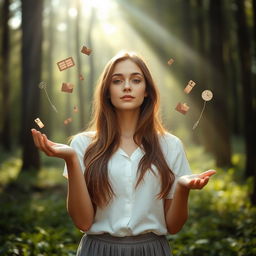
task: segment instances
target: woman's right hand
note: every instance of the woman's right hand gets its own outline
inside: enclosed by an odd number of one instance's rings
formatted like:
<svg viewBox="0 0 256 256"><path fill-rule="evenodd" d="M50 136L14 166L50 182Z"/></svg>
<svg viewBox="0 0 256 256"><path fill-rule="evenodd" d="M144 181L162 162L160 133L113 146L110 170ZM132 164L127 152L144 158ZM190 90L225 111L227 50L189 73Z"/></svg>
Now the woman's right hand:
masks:
<svg viewBox="0 0 256 256"><path fill-rule="evenodd" d="M76 156L76 151L75 153L74 149L67 145L53 142L49 140L45 134L43 134L35 129L31 129L32 134L34 142L37 148L38 148L42 151L48 156L56 157L64 159L66 161L70 160L74 157Z"/></svg>

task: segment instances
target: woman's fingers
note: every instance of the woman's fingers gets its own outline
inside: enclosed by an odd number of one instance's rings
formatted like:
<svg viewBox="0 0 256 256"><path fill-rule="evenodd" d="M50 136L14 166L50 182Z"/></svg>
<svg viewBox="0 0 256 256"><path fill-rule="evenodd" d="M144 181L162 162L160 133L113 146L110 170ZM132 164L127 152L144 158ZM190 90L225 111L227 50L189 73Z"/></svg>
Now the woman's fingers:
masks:
<svg viewBox="0 0 256 256"><path fill-rule="evenodd" d="M41 132L34 129L30 130L32 131L33 139L36 146L47 155L50 156L54 155L53 154L52 149L47 143L47 137L41 133Z"/></svg>
<svg viewBox="0 0 256 256"><path fill-rule="evenodd" d="M215 174L216 172L216 170L209 170L200 174L199 175L200 179L201 178L209 177Z"/></svg>
<svg viewBox="0 0 256 256"><path fill-rule="evenodd" d="M46 135L44 133L42 136L42 140L44 144L44 149L47 154L47 155L51 156L55 155L56 151L55 150L50 144L49 140L48 140Z"/></svg>
<svg viewBox="0 0 256 256"><path fill-rule="evenodd" d="M38 134L39 132L36 130L35 129L31 129L32 135L34 142L35 146L38 147L39 147Z"/></svg>
<svg viewBox="0 0 256 256"><path fill-rule="evenodd" d="M208 183L209 179L208 175L207 177L203 178L198 178L192 179L189 183L189 187L192 189L201 189Z"/></svg>

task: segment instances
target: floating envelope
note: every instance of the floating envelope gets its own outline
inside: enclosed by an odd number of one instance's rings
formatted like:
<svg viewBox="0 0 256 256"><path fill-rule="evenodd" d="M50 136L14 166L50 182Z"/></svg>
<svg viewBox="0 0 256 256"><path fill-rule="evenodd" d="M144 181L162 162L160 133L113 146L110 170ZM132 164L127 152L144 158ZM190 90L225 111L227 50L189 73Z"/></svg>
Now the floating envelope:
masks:
<svg viewBox="0 0 256 256"><path fill-rule="evenodd" d="M73 84L69 83L62 83L62 86L61 91L69 93L72 93L73 91L73 86L74 88Z"/></svg>
<svg viewBox="0 0 256 256"><path fill-rule="evenodd" d="M78 112L78 107L76 106L75 105L73 111L76 112Z"/></svg>
<svg viewBox="0 0 256 256"><path fill-rule="evenodd" d="M174 59L170 58L172 59L168 60L167 64L170 65L172 65L174 63Z"/></svg>
<svg viewBox="0 0 256 256"><path fill-rule="evenodd" d="M61 61L57 62L57 65L60 71L62 71L69 68L74 66L75 65L74 61L72 57L68 57L70 58L67 58Z"/></svg>
<svg viewBox="0 0 256 256"><path fill-rule="evenodd" d="M72 122L72 118L70 117L68 118L65 120L64 121L65 126L66 125Z"/></svg>
<svg viewBox="0 0 256 256"><path fill-rule="evenodd" d="M85 46L83 46L81 50L81 52L87 55L90 55L92 51L92 50L88 48Z"/></svg>
<svg viewBox="0 0 256 256"><path fill-rule="evenodd" d="M179 102L176 107L175 110L176 110L185 115L189 109L189 106L185 103L181 103Z"/></svg>

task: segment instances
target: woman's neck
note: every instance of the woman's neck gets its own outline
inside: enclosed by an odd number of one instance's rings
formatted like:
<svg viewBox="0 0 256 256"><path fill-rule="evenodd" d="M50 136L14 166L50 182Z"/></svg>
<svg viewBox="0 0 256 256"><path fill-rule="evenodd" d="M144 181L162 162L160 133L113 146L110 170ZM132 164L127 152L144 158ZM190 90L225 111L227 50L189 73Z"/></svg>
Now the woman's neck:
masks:
<svg viewBox="0 0 256 256"><path fill-rule="evenodd" d="M122 133L119 135L125 139L129 139L134 137L133 136L135 132L139 115L139 111L133 112L135 111L123 111L117 113L117 116L120 128L120 132Z"/></svg>

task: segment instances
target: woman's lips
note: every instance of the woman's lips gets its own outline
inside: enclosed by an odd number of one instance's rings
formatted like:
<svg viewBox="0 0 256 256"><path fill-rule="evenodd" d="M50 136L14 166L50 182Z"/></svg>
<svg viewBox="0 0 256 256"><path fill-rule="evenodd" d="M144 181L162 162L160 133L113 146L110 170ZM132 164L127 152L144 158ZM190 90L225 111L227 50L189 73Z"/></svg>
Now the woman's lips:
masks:
<svg viewBox="0 0 256 256"><path fill-rule="evenodd" d="M130 100L134 98L135 97L128 95L124 95L126 96L121 97L121 99L126 100Z"/></svg>

